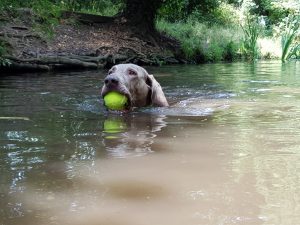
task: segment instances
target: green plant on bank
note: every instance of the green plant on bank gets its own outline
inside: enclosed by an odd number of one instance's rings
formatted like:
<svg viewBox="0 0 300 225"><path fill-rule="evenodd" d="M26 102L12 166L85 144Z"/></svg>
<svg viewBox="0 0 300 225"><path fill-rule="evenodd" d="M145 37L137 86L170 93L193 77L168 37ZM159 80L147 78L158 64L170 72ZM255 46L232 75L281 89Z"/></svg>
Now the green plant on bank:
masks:
<svg viewBox="0 0 300 225"><path fill-rule="evenodd" d="M33 27L35 31L39 33L47 39L51 38L54 34L54 30L53 28L59 24L59 20L61 16L61 12L64 10L76 11L95 14L110 16L114 15L124 6L124 2L121 0L57 0L0 0L0 11L9 11L18 17L18 9L23 8L30 8L34 12L35 16L33 23Z"/></svg>
<svg viewBox="0 0 300 225"><path fill-rule="evenodd" d="M300 44L299 44L294 48L293 53L293 55L295 59L299 60L300 58Z"/></svg>
<svg viewBox="0 0 300 225"><path fill-rule="evenodd" d="M231 61L239 58L239 50L241 42L242 35L240 30L236 27L227 27L215 24L215 25L210 26L204 23L201 23L190 19L185 22L181 22L171 23L162 19L157 21L156 26L159 31L163 32L172 37L176 38L180 42L183 52L188 60L193 61L197 63L202 62Z"/></svg>
<svg viewBox="0 0 300 225"><path fill-rule="evenodd" d="M281 22L279 26L281 38L282 55L281 58L282 62L284 62L292 58L292 57L297 58L299 58L299 54L300 44L298 39L297 41L297 37L299 37L300 19L300 15L292 15L292 14L288 16Z"/></svg>
<svg viewBox="0 0 300 225"><path fill-rule="evenodd" d="M59 22L60 15L61 9L54 1L48 0L31 0L33 1L25 0L22 1L18 0L1 0L0 5L0 10L9 11L10 15L14 15L14 19L18 19L18 18L22 19L22 13L25 12L25 9L31 9L27 12L32 11L33 16L23 19L27 23L31 23L35 31L36 31L46 38L50 38L53 34L53 29Z"/></svg>
<svg viewBox="0 0 300 225"><path fill-rule="evenodd" d="M58 25L59 23L59 19L61 15L61 8L57 5L53 4L51 1L47 0L36 0L37 3L31 6L31 7L36 14L37 16L37 23L34 24L34 30L41 34L44 38L49 39L53 38L54 32L54 27Z"/></svg>
<svg viewBox="0 0 300 225"><path fill-rule="evenodd" d="M0 67L6 67L11 65L11 61L8 59L4 58L0 56Z"/></svg>
<svg viewBox="0 0 300 225"><path fill-rule="evenodd" d="M5 53L6 55L8 51L7 50L6 42L0 39L0 67L5 66L9 66L11 64L10 60L5 58Z"/></svg>
<svg viewBox="0 0 300 225"><path fill-rule="evenodd" d="M242 49L241 49L244 56L246 56L249 60L253 60L258 59L259 55L259 51L258 49L257 42L259 35L261 31L261 26L259 23L259 19L258 17L253 15L247 14L245 18L244 24L241 24L241 27L244 33L244 37Z"/></svg>
<svg viewBox="0 0 300 225"><path fill-rule="evenodd" d="M75 11L100 15L105 16L113 16L119 12L124 6L124 1L120 0L65 0L63 1L59 1L60 7L66 9L66 10Z"/></svg>

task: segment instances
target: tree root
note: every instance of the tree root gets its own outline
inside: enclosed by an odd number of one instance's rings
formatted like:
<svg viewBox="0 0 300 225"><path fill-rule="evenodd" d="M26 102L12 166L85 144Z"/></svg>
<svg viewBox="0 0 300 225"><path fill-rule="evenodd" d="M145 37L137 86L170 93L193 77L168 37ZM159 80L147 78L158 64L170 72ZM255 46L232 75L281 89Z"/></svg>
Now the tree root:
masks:
<svg viewBox="0 0 300 225"><path fill-rule="evenodd" d="M134 63L140 65L156 65L167 64L180 63L173 57L168 56L150 55L146 55L138 51L133 48L123 48L125 47L119 49L118 53L114 54L109 54L96 56L76 55L55 55L57 56L46 55L34 58L20 58L8 55L3 57L10 61L10 65L6 66L0 66L0 70L11 71L24 72L41 71L64 70L74 70L87 69L92 70L99 69L108 68L116 64L123 63Z"/></svg>
<svg viewBox="0 0 300 225"><path fill-rule="evenodd" d="M15 71L46 71L55 70L68 69L72 70L77 69L94 69L103 68L103 65L96 59L92 60L92 59L89 60L83 57L81 60L80 56L76 56L78 57L73 56L69 57L65 56L45 56L37 58L22 59L11 56L4 56L11 62L10 66L2 67L0 69Z"/></svg>

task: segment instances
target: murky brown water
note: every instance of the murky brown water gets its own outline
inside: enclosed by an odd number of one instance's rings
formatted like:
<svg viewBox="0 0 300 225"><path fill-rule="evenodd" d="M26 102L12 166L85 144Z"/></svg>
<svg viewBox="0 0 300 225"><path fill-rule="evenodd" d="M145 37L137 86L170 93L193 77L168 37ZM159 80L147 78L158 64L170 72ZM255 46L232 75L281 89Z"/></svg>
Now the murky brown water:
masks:
<svg viewBox="0 0 300 225"><path fill-rule="evenodd" d="M147 69L156 75L173 107L140 109L128 115L107 115L99 98L100 89L105 71L95 72L48 74L30 74L19 76L3 76L0 81L0 225L41 225L45 224L74 225L228 225L236 224L255 225L296 225L300 223L300 63L293 62L283 65L279 62L259 62L255 64L240 63L191 66L172 66Z"/></svg>

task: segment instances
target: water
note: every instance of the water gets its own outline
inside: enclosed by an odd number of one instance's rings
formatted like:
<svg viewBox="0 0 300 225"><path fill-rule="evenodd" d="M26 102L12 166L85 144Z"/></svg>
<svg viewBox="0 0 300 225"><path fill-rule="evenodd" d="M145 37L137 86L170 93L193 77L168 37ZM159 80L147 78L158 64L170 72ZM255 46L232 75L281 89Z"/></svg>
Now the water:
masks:
<svg viewBox="0 0 300 225"><path fill-rule="evenodd" d="M234 224L297 225L300 219L300 62L281 63L272 61L253 64L242 63L180 66L150 67L146 69L155 75L163 87L167 97L172 106L168 108L149 108L139 109L127 115L107 114L99 97L105 71L49 74L26 74L15 76L2 76L0 83L0 225L41 225L45 224L100 225L151 225L155 224L172 225L229 225Z"/></svg>

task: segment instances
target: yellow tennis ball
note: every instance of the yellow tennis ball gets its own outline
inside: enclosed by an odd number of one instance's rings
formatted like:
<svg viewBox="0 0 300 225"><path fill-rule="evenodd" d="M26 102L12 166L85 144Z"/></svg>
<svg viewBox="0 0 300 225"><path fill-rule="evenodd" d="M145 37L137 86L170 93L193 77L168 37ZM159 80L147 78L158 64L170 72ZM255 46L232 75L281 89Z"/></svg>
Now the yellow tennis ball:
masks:
<svg viewBox="0 0 300 225"><path fill-rule="evenodd" d="M126 96L117 92L113 92L115 91L111 92L110 92L104 96L104 103L107 108L113 110L121 110L125 109L126 105L128 102L128 100Z"/></svg>

